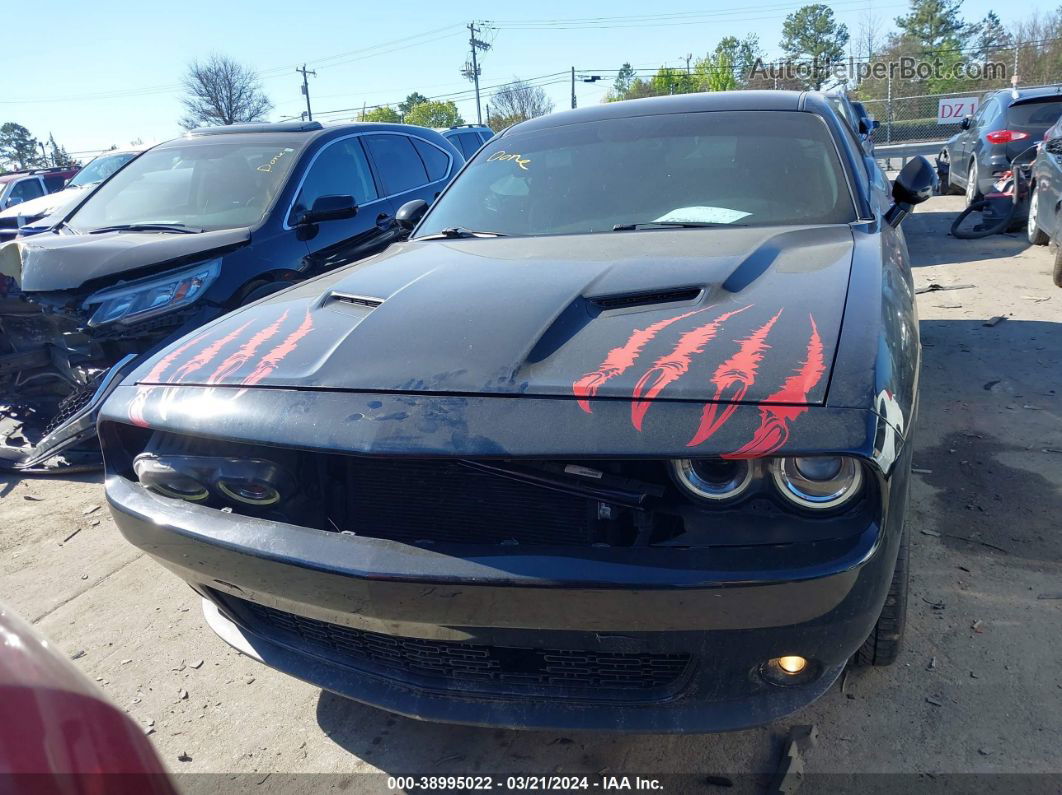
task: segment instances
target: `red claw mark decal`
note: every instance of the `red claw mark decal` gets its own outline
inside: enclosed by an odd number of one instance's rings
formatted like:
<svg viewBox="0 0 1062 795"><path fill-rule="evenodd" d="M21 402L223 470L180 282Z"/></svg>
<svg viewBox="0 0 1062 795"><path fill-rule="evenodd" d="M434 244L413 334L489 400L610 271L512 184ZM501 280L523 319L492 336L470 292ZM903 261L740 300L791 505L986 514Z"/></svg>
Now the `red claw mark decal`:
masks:
<svg viewBox="0 0 1062 795"><path fill-rule="evenodd" d="M748 309L751 305L724 313L708 323L684 333L670 353L658 359L653 365L641 378L634 387L631 414L632 423L637 430L641 431L644 417L652 400L668 385L682 377L688 370L692 356L701 352L710 341L714 339L723 323L731 317Z"/></svg>
<svg viewBox="0 0 1062 795"><path fill-rule="evenodd" d="M141 385L130 403L128 411L130 422L139 427L147 427L147 422L143 415L143 411L147 398L154 388L151 384L159 381L167 369L180 355L203 339L207 335L203 333L193 337L160 359L143 379L147 386Z"/></svg>
<svg viewBox="0 0 1062 795"><path fill-rule="evenodd" d="M808 342L806 358L797 371L790 375L778 391L764 399L760 406L760 425L749 442L737 450L722 457L727 458L757 458L771 455L785 444L789 435L789 424L809 408L805 405L770 405L775 404L806 404L808 393L817 385L825 370L822 342L813 317L809 316L811 323L811 334Z"/></svg>
<svg viewBox="0 0 1062 795"><path fill-rule="evenodd" d="M186 376L209 364L218 354L224 346L236 339L249 325L249 320L242 325L209 345L176 370L172 377L168 379L168 383L176 383Z"/></svg>
<svg viewBox="0 0 1062 795"><path fill-rule="evenodd" d="M256 384L271 374L285 357L297 348L299 343L313 328L313 319L308 309L305 316L298 327L287 336L284 340L265 355L259 362L255 368L241 383L244 387ZM240 390L237 396L245 391Z"/></svg>
<svg viewBox="0 0 1062 795"><path fill-rule="evenodd" d="M692 447L703 443L724 425L734 412L754 382L761 359L770 346L766 344L766 338L782 313L781 308L770 320L747 337L739 341L739 348L735 354L718 366L711 380L716 388L713 398L704 408L699 428L687 446Z"/></svg>
<svg viewBox="0 0 1062 795"><path fill-rule="evenodd" d="M632 366L645 346L661 331L674 323L704 310L698 309L659 321L643 329L635 329L625 344L610 351L596 370L587 373L573 383L573 392L577 399L578 405L587 413L591 413L589 399L595 396L600 386L609 380L622 374Z"/></svg>
<svg viewBox="0 0 1062 795"><path fill-rule="evenodd" d="M218 383L238 370L253 357L262 344L277 334L281 326L287 318L289 313L286 309L276 320L254 335L235 352L225 359L209 377L206 383L211 384Z"/></svg>

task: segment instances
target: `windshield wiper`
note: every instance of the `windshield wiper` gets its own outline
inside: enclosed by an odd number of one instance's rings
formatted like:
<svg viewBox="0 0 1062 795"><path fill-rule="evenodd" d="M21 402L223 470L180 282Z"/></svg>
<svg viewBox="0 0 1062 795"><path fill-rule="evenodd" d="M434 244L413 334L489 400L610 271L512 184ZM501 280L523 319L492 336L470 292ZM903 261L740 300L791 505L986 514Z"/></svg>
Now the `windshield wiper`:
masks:
<svg viewBox="0 0 1062 795"><path fill-rule="evenodd" d="M436 239L452 239L478 237L505 237L505 234L496 232L471 230L463 227L449 227L441 230L439 233L422 237L417 239L423 240Z"/></svg>
<svg viewBox="0 0 1062 795"><path fill-rule="evenodd" d="M192 227L183 224L151 223L138 223L136 224L124 224L101 227L90 231L89 234L95 234L118 231L161 231L191 234L204 232L204 229Z"/></svg>
<svg viewBox="0 0 1062 795"><path fill-rule="evenodd" d="M646 222L614 225L611 231L628 231L644 229L661 228L699 228L722 227L739 227L748 226L745 224L740 224L720 222L690 222L668 221L652 221Z"/></svg>

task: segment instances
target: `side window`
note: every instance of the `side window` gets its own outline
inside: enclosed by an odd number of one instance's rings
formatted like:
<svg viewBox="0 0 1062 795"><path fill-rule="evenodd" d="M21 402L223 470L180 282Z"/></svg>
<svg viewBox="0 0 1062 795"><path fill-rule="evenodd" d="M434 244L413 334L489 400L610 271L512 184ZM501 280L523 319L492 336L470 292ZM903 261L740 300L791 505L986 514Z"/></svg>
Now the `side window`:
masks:
<svg viewBox="0 0 1062 795"><path fill-rule="evenodd" d="M485 143L493 137L493 133L488 132L484 131L479 134L481 139L481 143Z"/></svg>
<svg viewBox="0 0 1062 795"><path fill-rule="evenodd" d="M410 138L400 134L379 134L365 136L364 140L370 152L382 182L385 195L392 195L404 192L425 184L429 181L425 168Z"/></svg>
<svg viewBox="0 0 1062 795"><path fill-rule="evenodd" d="M317 198L327 195L351 195L359 205L364 205L378 198L378 193L364 152L358 138L349 138L326 145L320 152L306 176L289 216L289 224L294 224L302 213L311 208Z"/></svg>
<svg viewBox="0 0 1062 795"><path fill-rule="evenodd" d="M65 177L58 175L53 175L49 176L45 176L44 179L45 186L48 192L54 192L62 189L66 181Z"/></svg>
<svg viewBox="0 0 1062 795"><path fill-rule="evenodd" d="M450 157L439 148L423 140L416 138L412 138L415 147L426 169L430 181L436 181L444 178L450 169Z"/></svg>
<svg viewBox="0 0 1062 795"><path fill-rule="evenodd" d="M993 98L981 106L975 118L973 126L979 126L990 122L994 117L998 108L998 102Z"/></svg>
<svg viewBox="0 0 1062 795"><path fill-rule="evenodd" d="M21 180L12 188L11 197L23 201L27 201L42 196L44 193L40 181L36 178Z"/></svg>
<svg viewBox="0 0 1062 795"><path fill-rule="evenodd" d="M469 132L470 133L461 133L456 136L458 143L458 147L466 159L470 158L478 149L481 144L478 134Z"/></svg>

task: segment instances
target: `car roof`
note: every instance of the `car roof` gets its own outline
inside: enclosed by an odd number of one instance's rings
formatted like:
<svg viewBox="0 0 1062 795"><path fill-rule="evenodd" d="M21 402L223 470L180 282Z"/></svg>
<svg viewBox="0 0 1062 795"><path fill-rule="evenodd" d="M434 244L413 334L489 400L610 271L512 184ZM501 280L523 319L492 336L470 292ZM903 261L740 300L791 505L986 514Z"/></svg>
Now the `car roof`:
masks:
<svg viewBox="0 0 1062 795"><path fill-rule="evenodd" d="M1055 85L1025 88L1018 88L1018 98L1013 98L1013 89L1002 89L998 91L989 93L988 97L994 97L1008 100L1007 104L1020 104L1021 102L1059 95L1062 99L1062 84L1055 84Z"/></svg>
<svg viewBox="0 0 1062 795"><path fill-rule="evenodd" d="M242 143L247 143L265 139L278 139L291 140L293 136L304 137L307 142L326 136L332 138L351 133L394 132L417 135L430 139L437 134L432 129L421 126L396 123L364 122L331 123L324 125L319 122L302 122L296 121L271 124L242 124L194 129L178 138L158 144L159 148L185 144L198 139L214 141L220 138L231 138Z"/></svg>
<svg viewBox="0 0 1062 795"><path fill-rule="evenodd" d="M584 108L556 112L517 124L507 130L508 134L606 119L678 113L730 110L756 110L789 111L808 110L822 114L829 114L823 94L793 91L747 91L710 92L653 97L598 104Z"/></svg>

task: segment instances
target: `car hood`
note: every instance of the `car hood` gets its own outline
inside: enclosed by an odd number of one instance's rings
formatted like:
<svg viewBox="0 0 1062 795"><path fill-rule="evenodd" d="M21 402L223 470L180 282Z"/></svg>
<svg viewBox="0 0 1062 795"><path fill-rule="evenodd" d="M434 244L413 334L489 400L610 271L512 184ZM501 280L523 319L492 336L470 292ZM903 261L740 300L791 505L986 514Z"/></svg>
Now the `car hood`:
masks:
<svg viewBox="0 0 1062 795"><path fill-rule="evenodd" d="M415 241L399 244L373 258L307 282L229 315L162 352L132 376L142 384L187 384L443 394L537 395L575 398L587 412L595 399L698 400L816 404L824 401L842 319L853 250L852 232L846 225L825 227L662 230L548 237Z"/></svg>
<svg viewBox="0 0 1062 795"><path fill-rule="evenodd" d="M175 265L195 257L244 244L250 240L250 231L244 228L189 234L154 232L116 232L97 234L41 234L15 241L20 259L20 284L23 292L41 292L73 289L111 277L126 276L133 277L169 264Z"/></svg>
<svg viewBox="0 0 1062 795"><path fill-rule="evenodd" d="M31 218L38 218L52 213L61 207L73 201L84 194L85 187L71 187L12 206L0 212L0 218L24 217Z"/></svg>

